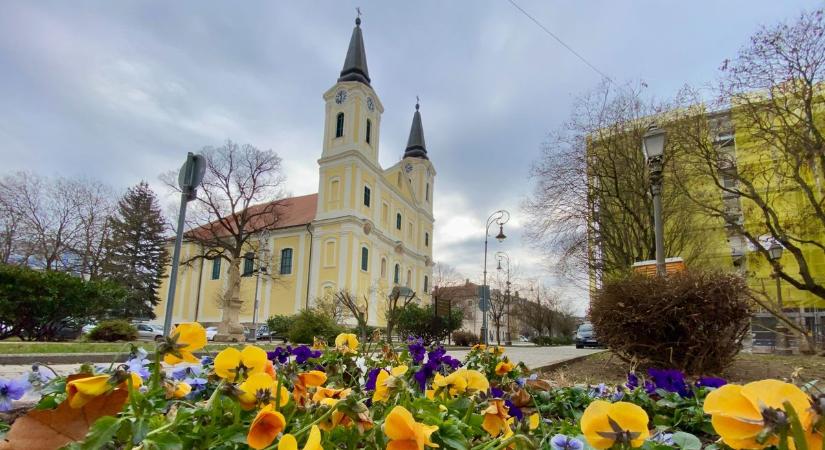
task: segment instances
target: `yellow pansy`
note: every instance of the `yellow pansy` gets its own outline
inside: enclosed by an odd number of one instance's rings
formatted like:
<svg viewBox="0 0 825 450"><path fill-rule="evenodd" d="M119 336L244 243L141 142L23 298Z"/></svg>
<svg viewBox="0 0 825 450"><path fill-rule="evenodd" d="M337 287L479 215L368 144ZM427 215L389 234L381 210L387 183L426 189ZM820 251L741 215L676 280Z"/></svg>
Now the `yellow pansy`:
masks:
<svg viewBox="0 0 825 450"><path fill-rule="evenodd" d="M327 398L338 399L342 399L347 397L351 392L350 388L343 389L338 389L322 387L318 387L315 393L312 398L313 402L319 403L323 400Z"/></svg>
<svg viewBox="0 0 825 450"><path fill-rule="evenodd" d="M484 374L476 370L470 369L460 369L458 372L467 380L467 390L471 392L487 392L489 389L489 382Z"/></svg>
<svg viewBox="0 0 825 450"><path fill-rule="evenodd" d="M297 405L301 406L305 405L308 399L308 387L315 387L320 386L326 382L327 377L325 373L321 371L314 370L298 374L293 387L293 397Z"/></svg>
<svg viewBox="0 0 825 450"><path fill-rule="evenodd" d="M709 393L705 400L704 411L711 415L712 425L725 444L735 449L748 448L761 448L778 443L778 436L772 436L760 443L756 439L765 429L774 426L770 420L776 416L775 411L784 411L784 403L789 402L799 416L800 422L807 430L813 417L808 396L795 385L777 380L769 379L741 385L727 384Z"/></svg>
<svg viewBox="0 0 825 450"><path fill-rule="evenodd" d="M642 408L634 404L626 402L611 403L601 400L594 400L585 410L581 418L580 427L588 443L596 449L605 449L617 444L624 445L628 444L633 448L641 446L649 436L648 423L648 416Z"/></svg>
<svg viewBox="0 0 825 450"><path fill-rule="evenodd" d="M422 423L416 422L411 413L407 409L399 405L394 407L386 417L384 425L384 433L390 440L385 450L424 450L425 446L434 448L439 446L431 441L432 433L438 430L438 426L427 425Z"/></svg>
<svg viewBox="0 0 825 450"><path fill-rule="evenodd" d="M192 388L188 383L182 382L176 382L174 385L174 389L172 395L176 398L183 398L187 396L191 392Z"/></svg>
<svg viewBox="0 0 825 450"><path fill-rule="evenodd" d="M202 325L196 322L188 322L177 325L170 333L170 348L164 353L164 361L168 364L173 365L184 361L192 363L198 363L201 361L192 353L203 348L207 344L206 332Z"/></svg>
<svg viewBox="0 0 825 450"><path fill-rule="evenodd" d="M238 374L244 374L248 375L265 372L267 362L267 356L264 350L256 346L246 346L241 352L235 348L230 347L223 350L215 357L214 364L215 371L218 376L229 381L235 381Z"/></svg>
<svg viewBox="0 0 825 450"><path fill-rule="evenodd" d="M354 353L358 348L359 342L355 334L351 333L341 333L336 337L335 341L335 345L338 350L347 353Z"/></svg>
<svg viewBox="0 0 825 450"><path fill-rule="evenodd" d="M81 408L94 398L107 393L114 389L111 375L99 375L76 379L68 382L66 386L67 400L71 408Z"/></svg>
<svg viewBox="0 0 825 450"><path fill-rule="evenodd" d="M491 436L495 437L509 429L507 421L509 417L509 408L504 404L504 400L498 399L493 399L484 411L484 417L482 425L483 429L488 432Z"/></svg>
<svg viewBox="0 0 825 450"><path fill-rule="evenodd" d="M391 372L387 372L385 369L381 369L376 378L375 389L372 399L373 402L381 402L386 401L389 397L391 388L395 387L396 383L396 379L406 373L408 369L404 364L393 368Z"/></svg>
<svg viewBox="0 0 825 450"><path fill-rule="evenodd" d="M275 392L277 382L270 377L267 373L262 372L250 375L248 379L241 384L239 388L242 392L238 398L243 408L248 410L253 408L257 405L265 405L274 402L276 396ZM282 385L280 391L279 407L285 406L289 401L289 391Z"/></svg>
<svg viewBox="0 0 825 450"><path fill-rule="evenodd" d="M313 425L310 431L307 441L302 450L322 450L323 448L321 444L321 432L317 426ZM280 440L278 444L278 450L298 450L297 439L291 434L285 434Z"/></svg>
<svg viewBox="0 0 825 450"><path fill-rule="evenodd" d="M262 449L270 445L274 440L284 429L286 424L284 416L279 412L274 410L273 405L267 405L259 411L250 426L247 438L247 442L249 446L255 449Z"/></svg>
<svg viewBox="0 0 825 450"><path fill-rule="evenodd" d="M330 431L340 424L343 425L342 420L346 418L345 414L339 410L334 410L327 418L318 424L319 428L325 431ZM335 408L339 400L331 398L325 398L318 404L331 408Z"/></svg>
<svg viewBox="0 0 825 450"><path fill-rule="evenodd" d="M432 383L434 390L445 390L452 396L465 392L467 387L467 380L458 370L445 377L439 373L436 374Z"/></svg>
<svg viewBox="0 0 825 450"><path fill-rule="evenodd" d="M530 430L534 430L538 428L540 424L540 420L541 418L539 414L538 413L534 413L528 417L528 426Z"/></svg>
<svg viewBox="0 0 825 450"><path fill-rule="evenodd" d="M313 339L313 343L312 348L316 350L322 350L326 349L327 345L326 341L325 341L316 337L314 338Z"/></svg>
<svg viewBox="0 0 825 450"><path fill-rule="evenodd" d="M514 365L507 360L505 360L498 363L495 368L495 373L499 376L503 376L507 374L514 369Z"/></svg>
<svg viewBox="0 0 825 450"><path fill-rule="evenodd" d="M471 350L473 351L478 350L483 351L488 347L484 344L476 344L472 346Z"/></svg>
<svg viewBox="0 0 825 450"><path fill-rule="evenodd" d="M503 354L505 350L504 347L500 346L493 346L488 349L489 352L493 354L498 356Z"/></svg>

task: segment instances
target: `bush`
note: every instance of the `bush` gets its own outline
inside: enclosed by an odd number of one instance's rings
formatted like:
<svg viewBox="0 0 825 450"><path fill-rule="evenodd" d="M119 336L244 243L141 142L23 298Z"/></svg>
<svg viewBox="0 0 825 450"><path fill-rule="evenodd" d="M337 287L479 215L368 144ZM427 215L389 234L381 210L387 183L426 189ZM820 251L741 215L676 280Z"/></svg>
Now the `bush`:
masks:
<svg viewBox="0 0 825 450"><path fill-rule="evenodd" d="M288 335L290 342L295 343L312 344L315 337L324 339L329 343L334 341L335 336L344 330L339 326L328 315L309 309L304 309L299 313L292 317Z"/></svg>
<svg viewBox="0 0 825 450"><path fill-rule="evenodd" d="M268 318L266 322L270 333L274 336L283 337L288 337L290 328L296 316L279 315L275 315Z"/></svg>
<svg viewBox="0 0 825 450"><path fill-rule="evenodd" d="M452 334L452 338L455 345L460 346L471 346L481 341L478 336L471 332L465 331L456 331Z"/></svg>
<svg viewBox="0 0 825 450"><path fill-rule="evenodd" d="M591 302L590 316L598 341L606 345L623 360L656 366L679 369L691 374L704 374L719 373L730 364L741 348L741 341L748 330L750 314L748 287L743 278L736 275L704 272L682 272L663 278L635 274L627 278L606 283L594 296Z"/></svg>
<svg viewBox="0 0 825 450"><path fill-rule="evenodd" d="M445 340L452 332L461 326L463 319L463 313L459 310L452 311L451 316L447 317L440 317L436 315L433 305L427 305L423 307L411 302L398 312L396 329L401 336L405 338L420 338L424 340L425 345Z"/></svg>
<svg viewBox="0 0 825 450"><path fill-rule="evenodd" d="M74 334L78 335L82 326L90 320L106 318L117 305L122 304L127 292L111 282L103 281L87 281L62 272L33 270L29 268L0 264L0 338L17 337L23 340L56 340Z"/></svg>
<svg viewBox="0 0 825 450"><path fill-rule="evenodd" d="M568 336L557 336L553 337L547 336L536 336L531 339L531 342L539 346L557 346L570 345L573 343L573 339Z"/></svg>
<svg viewBox="0 0 825 450"><path fill-rule="evenodd" d="M89 333L89 340L113 342L116 341L129 341L137 339L137 328L125 320L108 320L100 323Z"/></svg>

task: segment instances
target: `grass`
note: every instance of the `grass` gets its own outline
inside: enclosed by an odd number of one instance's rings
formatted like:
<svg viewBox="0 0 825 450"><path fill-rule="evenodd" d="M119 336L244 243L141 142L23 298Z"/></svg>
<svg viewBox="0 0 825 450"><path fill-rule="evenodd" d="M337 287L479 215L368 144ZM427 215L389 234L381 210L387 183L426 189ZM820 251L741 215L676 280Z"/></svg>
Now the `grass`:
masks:
<svg viewBox="0 0 825 450"><path fill-rule="evenodd" d="M818 356L784 356L769 354L750 354L742 353L737 356L731 366L720 375L732 382L742 383L769 378L773 378L802 383L814 380L825 380L825 358ZM576 384L596 384L600 383L615 384L624 383L631 366L608 352L602 352L579 361L575 361L544 373L543 376L554 381L559 385L564 386Z"/></svg>
<svg viewBox="0 0 825 450"><path fill-rule="evenodd" d="M118 352L125 353L130 351L130 343L151 352L154 348L154 342L148 341L118 342L85 342L81 341L65 342L32 342L10 341L0 341L0 355L21 354L59 354L82 353L103 353ZM230 344L215 344L209 343L204 350L208 351L219 350ZM270 343L263 341L258 344L267 347Z"/></svg>

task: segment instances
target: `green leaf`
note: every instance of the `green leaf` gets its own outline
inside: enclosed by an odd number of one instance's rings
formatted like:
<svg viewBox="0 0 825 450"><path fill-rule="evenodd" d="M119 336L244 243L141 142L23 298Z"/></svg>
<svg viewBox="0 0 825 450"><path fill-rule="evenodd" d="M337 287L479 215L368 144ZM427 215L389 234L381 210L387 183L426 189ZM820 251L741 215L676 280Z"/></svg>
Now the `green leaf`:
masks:
<svg viewBox="0 0 825 450"><path fill-rule="evenodd" d="M692 434L680 431L678 431L672 434L672 439L675 445L682 449L687 450L702 450L702 444L699 438Z"/></svg>
<svg viewBox="0 0 825 450"><path fill-rule="evenodd" d="M111 416L104 416L97 420L89 430L81 446L81 450L96 450L111 442L113 437L118 430L122 423L121 420Z"/></svg>
<svg viewBox="0 0 825 450"><path fill-rule="evenodd" d="M147 450L155 449L160 450L183 450L182 442L178 436L170 432L165 432L151 436L143 441L143 447Z"/></svg>

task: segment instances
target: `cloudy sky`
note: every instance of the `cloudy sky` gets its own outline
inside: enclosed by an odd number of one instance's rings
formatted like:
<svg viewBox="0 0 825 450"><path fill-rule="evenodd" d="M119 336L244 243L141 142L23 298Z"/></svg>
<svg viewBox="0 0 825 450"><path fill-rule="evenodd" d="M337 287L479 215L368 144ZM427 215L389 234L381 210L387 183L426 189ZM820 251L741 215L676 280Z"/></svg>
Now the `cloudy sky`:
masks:
<svg viewBox="0 0 825 450"><path fill-rule="evenodd" d="M356 5L363 11L363 29L372 84L386 107L382 122L381 164L386 167L401 158L417 94L420 98L428 150L437 170L435 259L452 265L469 278L481 278L484 221L490 212L504 207L512 213L505 244L491 244L491 251L508 250L522 278L539 277L559 289L577 310L584 311L586 294L542 272L541 259L521 238L524 221L519 205L530 190L529 167L548 131L557 127L569 116L572 99L598 84L600 77L505 0L393 2L387 1L233 2L201 1L4 1L0 10L0 171L28 170L47 175L96 177L120 190L143 179L159 188L158 174L179 166L188 152L229 139L278 152L284 158L289 191L295 195L316 192L324 110L321 94L337 80L351 33ZM669 97L685 83L700 85L713 80L720 62L734 53L759 26L795 17L802 9L823 6L815 1L561 1L515 0L529 13L615 81L645 80L650 96Z"/></svg>

